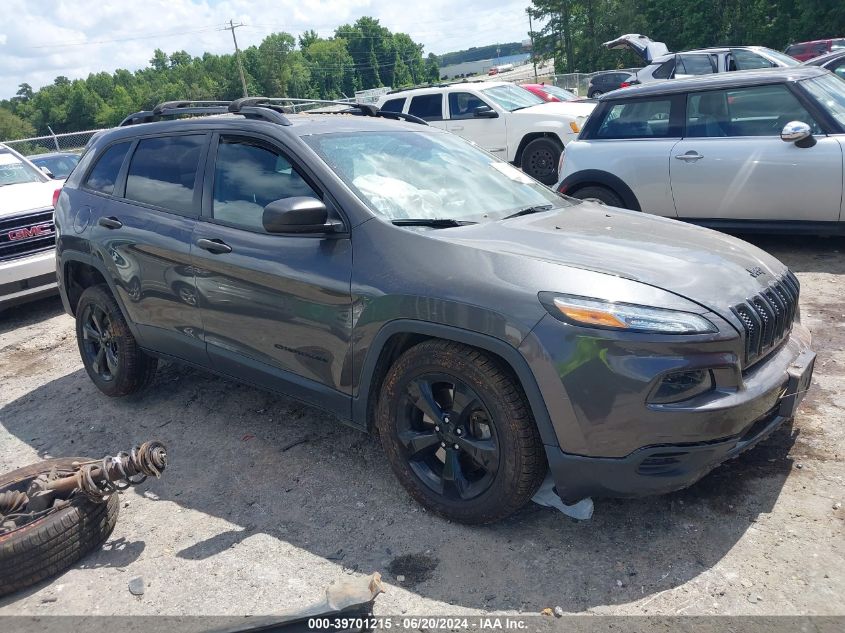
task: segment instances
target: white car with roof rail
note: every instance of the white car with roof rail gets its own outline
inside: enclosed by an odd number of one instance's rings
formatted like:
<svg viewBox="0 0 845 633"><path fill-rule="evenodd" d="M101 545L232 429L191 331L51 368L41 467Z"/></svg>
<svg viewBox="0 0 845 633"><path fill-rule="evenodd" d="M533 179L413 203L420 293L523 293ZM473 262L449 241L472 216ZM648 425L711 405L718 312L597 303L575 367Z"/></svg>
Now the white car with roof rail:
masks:
<svg viewBox="0 0 845 633"><path fill-rule="evenodd" d="M63 181L53 180L18 152L0 142L0 311L17 304L57 292L55 269L55 231L53 213L56 194L60 191Z"/></svg>
<svg viewBox="0 0 845 633"><path fill-rule="evenodd" d="M378 103L379 109L395 112L401 112L421 118L433 126L450 131L474 143L487 151L520 167L529 175L546 184L554 184L557 174L557 164L565 145L575 138L596 104L590 101L549 102L512 83L501 81L464 82L393 91L381 97Z"/></svg>

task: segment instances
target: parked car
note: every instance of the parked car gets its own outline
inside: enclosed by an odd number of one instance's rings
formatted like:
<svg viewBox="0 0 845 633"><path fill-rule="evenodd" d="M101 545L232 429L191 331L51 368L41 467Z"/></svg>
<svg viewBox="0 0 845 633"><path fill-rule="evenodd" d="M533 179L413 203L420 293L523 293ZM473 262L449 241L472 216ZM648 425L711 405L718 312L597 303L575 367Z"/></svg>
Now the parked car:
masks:
<svg viewBox="0 0 845 633"><path fill-rule="evenodd" d="M818 66L826 69L834 73L841 78L845 79L845 49L841 49L812 59L804 65Z"/></svg>
<svg viewBox="0 0 845 633"><path fill-rule="evenodd" d="M93 383L108 396L126 396L151 383L158 357L181 360L327 409L361 430L377 429L389 464L413 497L428 508L455 521L492 522L516 511L530 499L550 470L558 493L570 503L591 495L632 496L668 491L689 485L721 462L749 448L792 417L811 380L814 357L808 331L799 323L799 282L782 262L740 240L681 223L562 197L507 163L436 127L340 113L283 115L270 99L250 98L224 105L164 104L96 137L63 189L57 204L57 268L64 307L74 318L82 362ZM124 286L125 270L140 278L136 295Z"/></svg>
<svg viewBox="0 0 845 633"><path fill-rule="evenodd" d="M828 39L817 40L792 44L786 48L785 53L803 62L824 54L839 50L845 50L845 38L834 38Z"/></svg>
<svg viewBox="0 0 845 633"><path fill-rule="evenodd" d="M546 184L554 184L557 174L556 166L564 146L575 137L595 104L587 101L547 102L510 82L464 82L406 90L393 91L380 99L378 106L386 111L402 112L422 118L431 125L457 134L475 143L487 151L520 167L528 174Z"/></svg>
<svg viewBox="0 0 845 633"><path fill-rule="evenodd" d="M6 145L0 144L0 310L56 292L55 261L54 247L55 239L53 213L54 195L62 185L51 179L23 156Z"/></svg>
<svg viewBox="0 0 845 633"><path fill-rule="evenodd" d="M692 50L676 53L659 53L667 47L661 42L654 42L642 35L629 34L603 44L606 48L631 50L639 54L648 65L638 71L626 82L632 85L640 83L735 71L794 66L800 64L796 59L785 54L765 47L749 46L718 47Z"/></svg>
<svg viewBox="0 0 845 633"><path fill-rule="evenodd" d="M519 84L521 87L547 102L563 102L577 100L579 99L578 95L559 87L553 85L542 83L538 84L534 83Z"/></svg>
<svg viewBox="0 0 845 633"><path fill-rule="evenodd" d="M587 94L588 98L595 98L607 92L627 86L633 76L632 73L625 71L612 71L597 74L590 78L587 90Z"/></svg>
<svg viewBox="0 0 845 633"><path fill-rule="evenodd" d="M52 152L28 156L29 160L43 171L46 168L50 177L58 180L65 180L70 173L79 161L79 154L74 152Z"/></svg>
<svg viewBox="0 0 845 633"><path fill-rule="evenodd" d="M637 86L605 95L576 142L569 143L562 164L558 191L574 197L685 220L719 228L800 231L820 233L845 232L842 210L843 178L843 146L845 142L845 83L825 70L810 65L791 68L740 72Z"/></svg>

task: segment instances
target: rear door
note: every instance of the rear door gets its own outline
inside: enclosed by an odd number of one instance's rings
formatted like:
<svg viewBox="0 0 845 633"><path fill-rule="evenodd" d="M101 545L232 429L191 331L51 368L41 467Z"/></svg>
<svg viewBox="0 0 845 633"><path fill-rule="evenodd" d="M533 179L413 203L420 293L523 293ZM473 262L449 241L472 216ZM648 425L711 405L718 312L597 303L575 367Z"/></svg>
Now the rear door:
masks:
<svg viewBox="0 0 845 633"><path fill-rule="evenodd" d="M453 92L448 94L449 118L447 122L447 130L473 142L480 147L504 159L507 159L507 118L498 114L493 106L477 95L469 92ZM498 115L492 118L478 117L474 114L479 107L487 107Z"/></svg>
<svg viewBox="0 0 845 633"><path fill-rule="evenodd" d="M678 216L684 218L718 218L744 220L808 221L838 221L842 191L842 150L837 140L824 134L819 124L785 84L770 85L692 93L687 97L686 137L673 148L670 164L671 187ZM781 140L780 133L786 123L795 120L811 124L816 142L812 147L799 147Z"/></svg>
<svg viewBox="0 0 845 633"><path fill-rule="evenodd" d="M432 126L442 129L446 129L446 123L444 114L445 110L445 95L442 91L426 94L417 94L411 97L409 101L407 113L416 116L425 120Z"/></svg>
<svg viewBox="0 0 845 633"><path fill-rule="evenodd" d="M251 380L266 387L285 390L318 405L344 406L340 391L349 391L349 384L343 384L341 374L351 343L352 316L351 295L352 250L350 238L318 235L286 235L266 233L262 223L263 208L270 202L287 197L306 196L321 198L331 207L333 202L293 157L273 140L261 136L220 134L216 138L206 168L208 174L204 196L203 218L193 236L197 284L209 357L215 369ZM325 391L322 398L314 398L314 388Z"/></svg>
<svg viewBox="0 0 845 633"><path fill-rule="evenodd" d="M185 133L146 137L134 142L120 142L106 149L91 169L82 185L91 219L92 242L101 246L100 255L111 275L113 284L131 320L137 327L143 347L202 364L206 359L193 270L190 259L191 238L200 212L201 188L201 171L197 168L206 157L209 135L202 133Z"/></svg>

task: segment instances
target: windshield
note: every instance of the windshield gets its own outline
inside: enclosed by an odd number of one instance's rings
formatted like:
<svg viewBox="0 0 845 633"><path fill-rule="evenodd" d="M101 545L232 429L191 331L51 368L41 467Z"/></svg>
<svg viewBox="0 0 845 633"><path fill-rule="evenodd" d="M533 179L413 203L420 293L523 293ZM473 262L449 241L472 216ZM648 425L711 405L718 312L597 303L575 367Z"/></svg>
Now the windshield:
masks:
<svg viewBox="0 0 845 633"><path fill-rule="evenodd" d="M61 155L39 157L30 157L31 162L40 167L47 167L56 179L65 179L70 173L79 161L79 155L73 154Z"/></svg>
<svg viewBox="0 0 845 633"><path fill-rule="evenodd" d="M802 81L801 85L834 117L841 126L845 127L845 81L835 75L829 74L818 78Z"/></svg>
<svg viewBox="0 0 845 633"><path fill-rule="evenodd" d="M34 168L18 159L15 155L7 151L0 150L0 186L10 185L33 182L41 182L42 178L39 173Z"/></svg>
<svg viewBox="0 0 845 633"><path fill-rule="evenodd" d="M562 101L569 101L578 99L577 95L564 89L551 85L543 85L542 89L549 94L557 98Z"/></svg>
<svg viewBox="0 0 845 633"><path fill-rule="evenodd" d="M512 111L544 103L543 99L526 90L511 84L507 84L481 90L484 95L493 101L502 108L508 111Z"/></svg>
<svg viewBox="0 0 845 633"><path fill-rule="evenodd" d="M497 159L452 134L392 130L388 131L339 133L302 137L373 212L390 220L415 219L452 219L460 221L481 221L485 219L499 219L529 207L561 207L571 205L568 201L506 162Z"/></svg>
<svg viewBox="0 0 845 633"><path fill-rule="evenodd" d="M784 53L770 49L764 49L763 52L766 56L780 63L781 66L789 67L801 64L798 60Z"/></svg>

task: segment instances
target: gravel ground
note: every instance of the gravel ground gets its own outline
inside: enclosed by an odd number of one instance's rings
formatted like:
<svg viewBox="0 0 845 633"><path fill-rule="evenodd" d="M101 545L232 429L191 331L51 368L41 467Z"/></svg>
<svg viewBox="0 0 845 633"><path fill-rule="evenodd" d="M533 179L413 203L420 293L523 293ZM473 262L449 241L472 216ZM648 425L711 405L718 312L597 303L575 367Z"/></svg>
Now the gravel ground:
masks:
<svg viewBox="0 0 845 633"><path fill-rule="evenodd" d="M139 397L111 401L93 387L80 364L71 321L56 298L12 309L0 317L0 472L53 456L104 455L154 437L168 444L171 465L163 478L121 494L120 520L106 545L55 579L0 601L0 615L109 614L271 614L320 600L325 586L348 575L381 571L388 589L376 602L376 614L457 614L536 611L559 605L566 613L633 614L845 614L845 542L843 538L845 369L845 239L753 238L792 267L803 284L801 317L813 332L818 356L813 386L793 424L683 492L642 500L597 500L593 520L580 523L534 504L507 521L480 529L451 524L429 514L412 502L395 481L374 439L336 423L330 416L292 401L176 365L161 366L152 389ZM128 592L129 580L141 576L146 589L141 597Z"/></svg>

